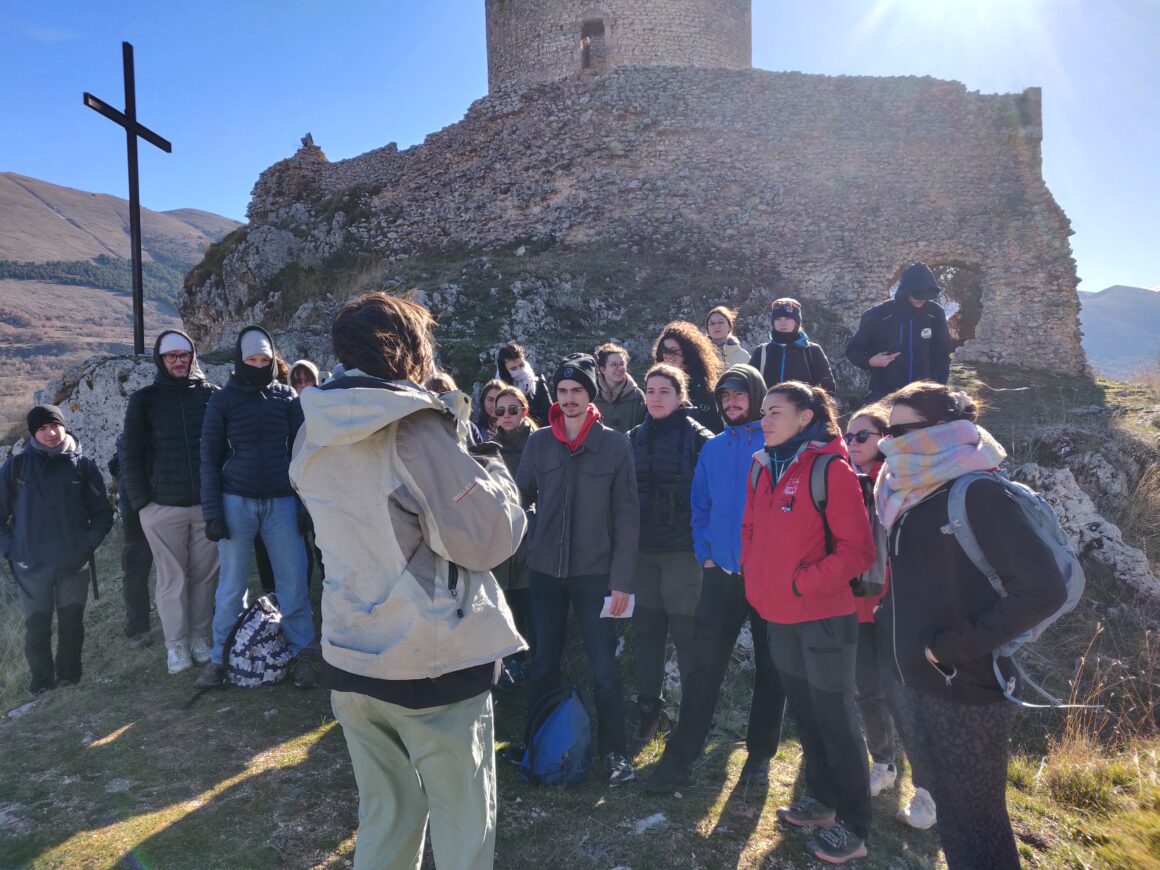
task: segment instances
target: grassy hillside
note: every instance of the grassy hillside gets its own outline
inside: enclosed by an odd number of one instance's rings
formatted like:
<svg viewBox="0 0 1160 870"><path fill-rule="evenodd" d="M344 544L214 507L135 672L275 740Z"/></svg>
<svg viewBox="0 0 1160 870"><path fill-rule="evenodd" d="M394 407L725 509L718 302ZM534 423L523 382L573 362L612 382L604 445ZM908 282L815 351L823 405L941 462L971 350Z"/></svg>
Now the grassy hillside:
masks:
<svg viewBox="0 0 1160 870"><path fill-rule="evenodd" d="M335 868L350 866L358 800L342 737L323 694L292 689L215 691L191 703L193 672L169 678L159 649L132 653L123 644L114 539L101 552L102 599L89 607L83 684L50 693L16 718L0 719L0 867ZM1160 865L1160 746L1155 721L1160 671L1152 634L1156 605L1129 599L1118 582L1093 568L1085 603L1030 651L1025 661L1032 674L1107 708L1103 712L1025 712L1019 719L1009 774L1012 817L1025 864L1037 868L1111 867L1126 870ZM500 764L498 867L635 868L817 867L803 856L804 837L778 827L773 810L799 789L800 748L790 722L765 795L737 787L751 671L732 669L696 784L678 797L654 799L631 786L612 792L592 778L574 789L535 788L519 783L508 766ZM1073 409L1097 407L1108 413L1090 414L1094 433L1123 438L1148 464L1156 461L1154 415L1160 395L1143 387L1040 377L994 368L955 371L957 381L988 398L991 409L984 422L1022 460L1035 455L1032 427L1074 419ZM942 867L934 832L912 832L891 819L912 790L908 778L876 800L870 858L857 865L872 870ZM9 600L0 606L0 698L6 711L24 700L19 618ZM500 745L520 735L523 699L504 696L496 700ZM1147 477L1116 520L1160 497L1155 476ZM573 630L564 668L585 687L583 655ZM635 762L644 767L659 758L660 742L637 750ZM621 660L631 697L631 637Z"/></svg>

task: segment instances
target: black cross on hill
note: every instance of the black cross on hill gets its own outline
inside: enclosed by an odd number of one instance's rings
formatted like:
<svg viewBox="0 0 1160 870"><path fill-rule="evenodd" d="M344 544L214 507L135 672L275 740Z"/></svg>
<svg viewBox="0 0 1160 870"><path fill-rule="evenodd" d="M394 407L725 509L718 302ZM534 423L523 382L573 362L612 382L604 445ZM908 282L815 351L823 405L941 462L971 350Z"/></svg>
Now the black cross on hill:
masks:
<svg viewBox="0 0 1160 870"><path fill-rule="evenodd" d="M86 91L83 96L84 104L125 129L127 138L132 276L134 325L134 354L144 354L144 330L140 203L138 173L138 136L167 153L173 152L171 143L138 122L136 112L133 48L129 42L122 42L123 54L125 109L124 114Z"/></svg>

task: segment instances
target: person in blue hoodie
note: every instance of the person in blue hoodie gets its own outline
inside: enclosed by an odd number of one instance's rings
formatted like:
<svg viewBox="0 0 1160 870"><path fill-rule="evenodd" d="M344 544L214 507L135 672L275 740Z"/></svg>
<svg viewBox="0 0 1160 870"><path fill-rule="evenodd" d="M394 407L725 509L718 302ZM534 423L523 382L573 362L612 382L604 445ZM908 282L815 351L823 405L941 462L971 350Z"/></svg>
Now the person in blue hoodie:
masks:
<svg viewBox="0 0 1160 870"><path fill-rule="evenodd" d="M949 377L950 359L953 346L944 309L935 301L942 291L931 269L925 263L917 262L904 270L893 298L873 306L863 313L858 330L846 347L846 356L852 363L870 374L869 390L862 404L870 404L913 382L925 380L946 384Z"/></svg>
<svg viewBox="0 0 1160 870"><path fill-rule="evenodd" d="M728 369L718 382L714 393L726 427L703 447L695 472L691 494L693 544L703 575L702 591L695 617L694 642L695 654L688 683L683 689L678 727L670 736L660 763L641 787L654 794L667 794L691 782L691 766L703 750L728 664L746 617L750 620L756 669L747 736L748 755L741 776L744 783L762 786L768 783L769 763L779 747L785 699L766 641L766 624L747 602L743 578L739 573L742 519L746 500L747 482L753 455L765 448L758 415L767 388L759 371L741 363Z"/></svg>
<svg viewBox="0 0 1160 870"><path fill-rule="evenodd" d="M831 395L835 395L835 380L827 357L821 346L811 341L802 328L802 308L800 302L791 298L778 298L771 303L771 338L769 342L758 347L751 354L749 364L760 372L766 384L770 386L792 380L820 386Z"/></svg>
<svg viewBox="0 0 1160 870"><path fill-rule="evenodd" d="M29 690L35 696L55 687L76 684L82 676L83 617L89 580L85 567L113 524L113 512L99 468L67 431L61 409L52 405L37 405L27 415L28 438L23 452L10 457L0 468L0 556L8 560L16 578L17 591L25 626L25 653L30 672ZM56 615L58 642L54 661L51 638L54 611Z"/></svg>

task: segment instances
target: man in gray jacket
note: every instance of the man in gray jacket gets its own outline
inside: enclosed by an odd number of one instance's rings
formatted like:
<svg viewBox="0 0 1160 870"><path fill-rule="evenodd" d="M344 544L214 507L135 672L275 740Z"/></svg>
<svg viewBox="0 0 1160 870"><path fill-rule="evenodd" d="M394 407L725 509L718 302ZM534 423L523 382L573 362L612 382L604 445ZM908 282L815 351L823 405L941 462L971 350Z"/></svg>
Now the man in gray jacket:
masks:
<svg viewBox="0 0 1160 870"><path fill-rule="evenodd" d="M431 316L424 307L383 293L370 293L345 305L332 326L333 348L345 374L302 394L304 421L294 446L289 476L311 516L327 571L322 603L323 679L348 746L360 799L355 869L419 867L429 822L434 860L439 867L490 868L494 861L496 809L493 714L490 689L500 659L525 648L491 570L516 552L527 524L513 480L500 458L472 458L457 440L455 419L436 395L421 387L434 371Z"/></svg>
<svg viewBox="0 0 1160 870"><path fill-rule="evenodd" d="M594 679L598 726L598 747L611 786L619 785L636 777L627 757L623 689L615 652L617 634L612 620L600 616L606 594L611 596L611 615L620 617L628 606L639 536L639 511L632 451L626 436L605 427L593 402L597 394L595 360L587 354L574 354L561 361L551 382L557 400L549 410L549 426L530 435L516 477L525 506L536 511L526 550L531 579L531 619L536 651L532 667L529 709L561 684L560 665L566 638L569 604L575 612ZM523 755L518 747L507 756L510 761Z"/></svg>

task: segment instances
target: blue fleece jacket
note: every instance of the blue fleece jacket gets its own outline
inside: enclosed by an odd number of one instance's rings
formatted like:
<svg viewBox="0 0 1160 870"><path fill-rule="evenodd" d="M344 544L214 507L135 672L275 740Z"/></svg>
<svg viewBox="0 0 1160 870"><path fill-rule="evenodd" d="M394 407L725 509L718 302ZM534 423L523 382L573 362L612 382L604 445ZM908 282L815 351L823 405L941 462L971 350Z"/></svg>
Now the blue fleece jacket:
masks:
<svg viewBox="0 0 1160 870"><path fill-rule="evenodd" d="M764 448L764 440L759 421L730 426L707 442L701 452L694 476L691 494L692 528L695 554L699 564L710 558L727 572L735 573L739 570L741 547L741 528L747 493L746 488L753 455Z"/></svg>

